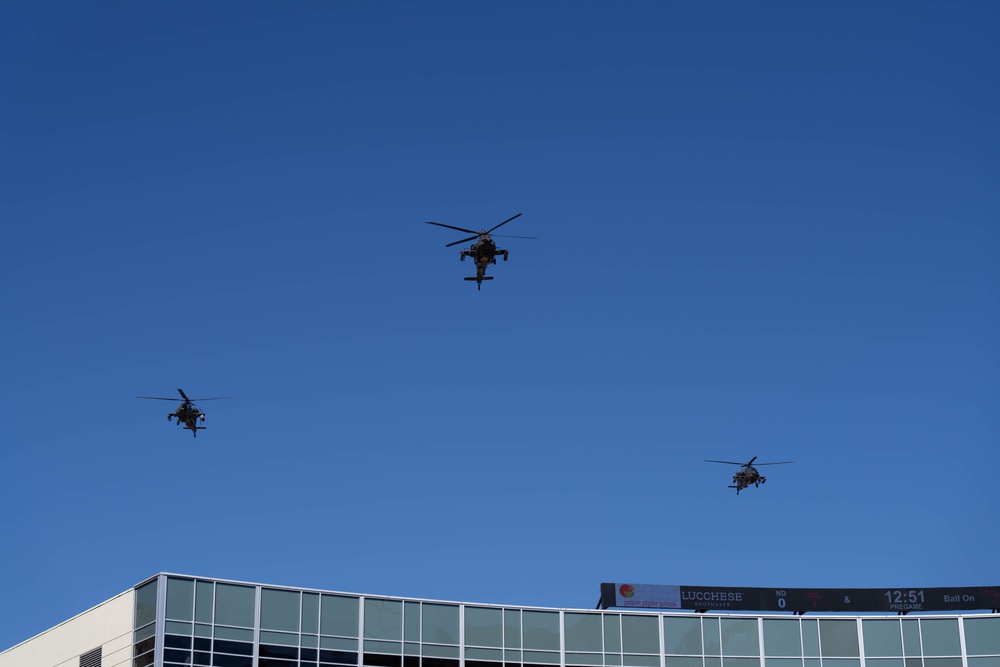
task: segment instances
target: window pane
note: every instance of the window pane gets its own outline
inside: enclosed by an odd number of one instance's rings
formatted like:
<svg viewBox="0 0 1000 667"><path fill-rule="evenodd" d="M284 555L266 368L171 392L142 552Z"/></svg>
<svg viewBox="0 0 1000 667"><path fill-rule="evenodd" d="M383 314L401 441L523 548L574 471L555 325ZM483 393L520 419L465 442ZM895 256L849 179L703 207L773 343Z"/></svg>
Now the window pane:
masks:
<svg viewBox="0 0 1000 667"><path fill-rule="evenodd" d="M801 621L801 627L803 643L803 652L805 657L815 656L819 656L819 638L817 621L809 619ZM809 667L807 660L805 667Z"/></svg>
<svg viewBox="0 0 1000 667"><path fill-rule="evenodd" d="M216 588L215 620L216 624L230 625L248 627L254 627L255 588L245 586L219 583Z"/></svg>
<svg viewBox="0 0 1000 667"><path fill-rule="evenodd" d="M970 658L967 659L968 667L1000 667L1000 657L986 657Z"/></svg>
<svg viewBox="0 0 1000 667"><path fill-rule="evenodd" d="M443 646L427 644L423 644L423 655L425 656L459 659L459 648L456 646ZM425 609L428 605L424 605Z"/></svg>
<svg viewBox="0 0 1000 667"><path fill-rule="evenodd" d="M604 665L603 656L599 653L594 654L588 653L572 654L574 653L567 653L565 657L567 665L583 665L600 666Z"/></svg>
<svg viewBox="0 0 1000 667"><path fill-rule="evenodd" d="M765 667L802 667L802 658L777 658L766 656L764 661ZM765 640L765 646L767 643L766 638Z"/></svg>
<svg viewBox="0 0 1000 667"><path fill-rule="evenodd" d="M921 656L918 619L913 619L903 619L902 622L904 656Z"/></svg>
<svg viewBox="0 0 1000 667"><path fill-rule="evenodd" d="M529 611L525 609L522 613L522 635L525 649L552 650L556 651L560 650L559 627L559 616L557 612Z"/></svg>
<svg viewBox="0 0 1000 667"><path fill-rule="evenodd" d="M503 662L503 651L499 649L475 648L466 648L466 660ZM499 612L501 610L495 610Z"/></svg>
<svg viewBox="0 0 1000 667"><path fill-rule="evenodd" d="M358 637L359 627L359 598L328 595L321 595L321 621L320 634Z"/></svg>
<svg viewBox="0 0 1000 667"><path fill-rule="evenodd" d="M963 667L962 662L962 658L958 657L944 657L930 658L924 657L924 667Z"/></svg>
<svg viewBox="0 0 1000 667"><path fill-rule="evenodd" d="M136 589L135 598L135 628L139 628L155 620L156 616L157 588L157 580L155 579Z"/></svg>
<svg viewBox="0 0 1000 667"><path fill-rule="evenodd" d="M420 642L420 603L408 601L404 603L404 641Z"/></svg>
<svg viewBox="0 0 1000 667"><path fill-rule="evenodd" d="M856 657L860 656L857 632L857 622L853 620L819 620L822 657Z"/></svg>
<svg viewBox="0 0 1000 667"><path fill-rule="evenodd" d="M524 651L523 654L523 659L525 663L559 664L560 660L560 654L556 652Z"/></svg>
<svg viewBox="0 0 1000 667"><path fill-rule="evenodd" d="M300 593L295 591L277 590L264 588L261 592L261 603L260 618L261 628L291 632L299 632L299 619Z"/></svg>
<svg viewBox="0 0 1000 667"><path fill-rule="evenodd" d="M660 659L659 656L646 655L637 655L625 654L623 657L623 664L627 667L659 667L660 663Z"/></svg>
<svg viewBox="0 0 1000 667"><path fill-rule="evenodd" d="M459 606L445 605L423 603L422 608L422 641L440 644L459 644Z"/></svg>
<svg viewBox="0 0 1000 667"><path fill-rule="evenodd" d="M905 667L903 658L877 658L871 659L866 655L866 667Z"/></svg>
<svg viewBox="0 0 1000 667"><path fill-rule="evenodd" d="M995 654L1000 655L1000 618L991 617L989 618L970 618L964 619L966 650L968 655L988 655Z"/></svg>
<svg viewBox="0 0 1000 667"><path fill-rule="evenodd" d="M390 600L365 599L364 632L366 638L397 640L402 640L402 601Z"/></svg>
<svg viewBox="0 0 1000 667"><path fill-rule="evenodd" d="M763 624L765 651L765 656L801 656L801 639L798 620L784 620L764 619ZM771 664L769 659L766 663Z"/></svg>
<svg viewBox="0 0 1000 667"><path fill-rule="evenodd" d="M958 619L939 619L931 620L921 619L921 633L924 656L944 656L961 655L958 631Z"/></svg>
<svg viewBox="0 0 1000 667"><path fill-rule="evenodd" d="M302 625L301 632L311 634L318 634L319 612L319 595L315 593L304 593L302 595Z"/></svg>
<svg viewBox="0 0 1000 667"><path fill-rule="evenodd" d="M721 656L721 634L719 618L704 617L702 620L702 629L704 639L705 655ZM721 667L721 661L718 666Z"/></svg>
<svg viewBox="0 0 1000 667"><path fill-rule="evenodd" d="M212 623L213 619L212 617L214 586L213 582L197 581L196 586L195 617L195 621L206 623Z"/></svg>
<svg viewBox="0 0 1000 667"><path fill-rule="evenodd" d="M564 616L564 627L566 651L599 652L603 650L602 641L601 617L597 614L583 614L566 612Z"/></svg>
<svg viewBox="0 0 1000 667"><path fill-rule="evenodd" d="M700 655L702 648L701 619L697 618L663 616L664 636L664 653L669 654L692 655Z"/></svg>
<svg viewBox="0 0 1000 667"><path fill-rule="evenodd" d="M759 658L739 658L723 657L723 667L760 667L760 662Z"/></svg>
<svg viewBox="0 0 1000 667"><path fill-rule="evenodd" d="M193 621L194 584L193 580L167 578L166 618L187 621Z"/></svg>
<svg viewBox="0 0 1000 667"><path fill-rule="evenodd" d="M702 659L693 657L683 657L667 656L665 660L666 662L666 667L702 667Z"/></svg>
<svg viewBox="0 0 1000 667"><path fill-rule="evenodd" d="M604 614L604 633L605 653L621 653L621 640L620 615L616 614Z"/></svg>
<svg viewBox="0 0 1000 667"><path fill-rule="evenodd" d="M521 648L521 627L520 610L505 610L504 614L505 630L504 628L505 640L505 647L510 648Z"/></svg>
<svg viewBox="0 0 1000 667"><path fill-rule="evenodd" d="M862 623L865 652L865 657L883 657L902 656L902 642L900 624L898 620L863 620ZM887 667L880 662L880 667Z"/></svg>
<svg viewBox="0 0 1000 667"><path fill-rule="evenodd" d="M755 656L760 654L757 619L739 619L721 618L722 644L723 655L734 655ZM724 659L724 667L728 664Z"/></svg>
<svg viewBox="0 0 1000 667"><path fill-rule="evenodd" d="M622 615L622 632L623 652L628 653L660 654L660 647L657 616L642 616Z"/></svg>
<svg viewBox="0 0 1000 667"><path fill-rule="evenodd" d="M493 608L465 607L465 645L480 646L503 647L503 625L502 610Z"/></svg>
<svg viewBox="0 0 1000 667"><path fill-rule="evenodd" d="M822 661L822 667L861 667L860 663L860 659L830 659L824 657Z"/></svg>

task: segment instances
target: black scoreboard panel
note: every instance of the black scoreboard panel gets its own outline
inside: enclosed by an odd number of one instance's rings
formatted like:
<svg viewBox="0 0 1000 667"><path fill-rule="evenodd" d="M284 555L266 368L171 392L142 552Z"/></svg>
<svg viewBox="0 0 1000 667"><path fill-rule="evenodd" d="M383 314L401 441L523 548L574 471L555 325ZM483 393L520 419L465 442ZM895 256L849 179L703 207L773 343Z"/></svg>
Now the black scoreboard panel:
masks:
<svg viewBox="0 0 1000 667"><path fill-rule="evenodd" d="M839 589L819 588L766 588L674 586L612 583L602 583L601 607L735 611L812 612L874 612L901 613L931 611L986 610L1000 610L1000 587Z"/></svg>

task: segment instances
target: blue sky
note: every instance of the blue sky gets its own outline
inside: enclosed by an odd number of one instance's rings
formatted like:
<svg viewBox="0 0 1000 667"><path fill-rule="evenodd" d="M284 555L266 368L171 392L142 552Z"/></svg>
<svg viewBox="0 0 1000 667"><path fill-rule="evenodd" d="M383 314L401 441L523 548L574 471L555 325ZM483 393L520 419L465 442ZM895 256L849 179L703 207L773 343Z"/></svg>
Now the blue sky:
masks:
<svg viewBox="0 0 1000 667"><path fill-rule="evenodd" d="M0 647L7 648L161 571L376 594L547 606L593 607L602 581L697 585L858 587L996 585L1000 305L996 6L992 3L518 3L57 3L8 5L0 9L0 130L0 299L0 416L5 421L0 459ZM520 213L503 231L540 240L497 239L511 254L478 293L451 243L463 235L423 224L427 219L479 230ZM171 396L179 386L192 396L238 396L204 405L208 428L196 438L165 421L170 403L135 400L136 395ZM767 486L737 496L726 486L733 470L701 460L752 458L796 461L770 470Z"/></svg>

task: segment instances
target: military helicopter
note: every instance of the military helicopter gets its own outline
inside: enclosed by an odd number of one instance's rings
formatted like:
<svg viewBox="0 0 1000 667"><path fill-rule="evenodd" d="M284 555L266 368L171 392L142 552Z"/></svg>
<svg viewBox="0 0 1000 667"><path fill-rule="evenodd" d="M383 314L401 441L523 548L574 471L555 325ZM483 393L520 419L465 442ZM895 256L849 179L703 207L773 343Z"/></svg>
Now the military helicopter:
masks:
<svg viewBox="0 0 1000 667"><path fill-rule="evenodd" d="M183 400L175 411L167 415L168 421L176 417L178 426L183 423L185 429L192 430L194 438L197 434L197 430L203 430L207 427L197 425L199 418L203 423L205 419L205 413L201 412L194 404L195 400L199 401L218 400L233 397L217 397L209 398L189 399L183 390L179 388L177 390ZM136 398L157 400L176 401L176 398L169 398L145 396L138 396Z"/></svg>
<svg viewBox="0 0 1000 667"><path fill-rule="evenodd" d="M752 484L756 487L766 482L766 477L759 474L753 464L757 457L755 456L750 461L743 463L727 461L711 460L705 460L705 462L711 462L741 466L741 469L733 475L733 479L734 485L731 485L727 488L735 488L738 496L740 490L747 488ZM757 463L756 466L768 465L787 464L794 463L791 461L785 461L783 462Z"/></svg>
<svg viewBox="0 0 1000 667"><path fill-rule="evenodd" d="M494 230L523 215L519 213L487 230L476 231L441 223L429 221L425 224L440 226L474 235L446 245L448 247L476 239L469 249L460 251L460 261L464 261L466 257L472 257L476 263L477 269L477 275L473 277L465 277L466 281L477 281L477 290L481 290L481 283L486 280L493 280L492 276L484 275L489 264L496 264L496 255L502 255L505 262L508 258L508 251L497 248L495 243L492 239L491 234ZM501 235L495 235L499 237L530 239L537 239L537 237Z"/></svg>

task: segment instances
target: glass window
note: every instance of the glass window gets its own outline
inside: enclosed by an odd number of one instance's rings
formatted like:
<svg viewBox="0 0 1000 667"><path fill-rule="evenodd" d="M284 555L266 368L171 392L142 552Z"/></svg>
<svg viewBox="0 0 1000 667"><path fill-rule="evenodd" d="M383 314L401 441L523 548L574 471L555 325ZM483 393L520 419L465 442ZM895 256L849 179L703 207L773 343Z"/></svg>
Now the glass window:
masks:
<svg viewBox="0 0 1000 667"><path fill-rule="evenodd" d="M517 650L504 650L505 662L516 663L520 663L522 659L521 656L521 651Z"/></svg>
<svg viewBox="0 0 1000 667"><path fill-rule="evenodd" d="M253 642L254 638L254 631L250 629L233 628L214 626L216 640L230 640L242 642ZM221 649L216 641L215 649L218 653ZM231 651L222 651L225 652L233 652Z"/></svg>
<svg viewBox="0 0 1000 667"><path fill-rule="evenodd" d="M620 615L616 614L604 614L604 618L603 622L604 628L604 637L605 653L621 653L621 638Z"/></svg>
<svg viewBox="0 0 1000 667"><path fill-rule="evenodd" d="M745 619L723 618L721 622L722 647L723 655L759 656L760 651L757 619ZM722 663L727 667L727 660Z"/></svg>
<svg viewBox="0 0 1000 667"><path fill-rule="evenodd" d="M660 656L624 654L623 657L623 664L627 667L660 667Z"/></svg>
<svg viewBox="0 0 1000 667"><path fill-rule="evenodd" d="M566 612L564 616L564 624L565 646L566 651L591 652L603 652L601 616L597 614L590 614L572 613Z"/></svg>
<svg viewBox="0 0 1000 667"><path fill-rule="evenodd" d="M819 620L822 657L859 657L860 653L857 632L857 620L824 620Z"/></svg>
<svg viewBox="0 0 1000 667"><path fill-rule="evenodd" d="M459 658L459 647L455 646L445 646L429 644L424 644L422 648L423 650L423 656L428 657L452 658L457 659ZM423 604L425 611L428 604Z"/></svg>
<svg viewBox="0 0 1000 667"><path fill-rule="evenodd" d="M196 581L196 588L195 613L195 621L206 623L212 623L214 585L212 582L200 581Z"/></svg>
<svg viewBox="0 0 1000 667"><path fill-rule="evenodd" d="M239 585L218 583L216 587L215 624L249 627L254 627L255 595L255 588Z"/></svg>
<svg viewBox="0 0 1000 667"><path fill-rule="evenodd" d="M914 618L912 619L902 619L902 627L904 656L921 656L919 629L918 620ZM908 664L907 667L914 667Z"/></svg>
<svg viewBox="0 0 1000 667"><path fill-rule="evenodd" d="M968 655L989 655L993 654L1000 655L1000 617L985 617L983 618L968 618L964 619L966 651Z"/></svg>
<svg viewBox="0 0 1000 667"><path fill-rule="evenodd" d="M798 620L788 620L764 619L763 625L765 656L802 656L801 644L800 626ZM767 659L766 663L770 665L773 661Z"/></svg>
<svg viewBox="0 0 1000 667"><path fill-rule="evenodd" d="M920 619L921 633L924 656L949 656L961 654L958 631L958 619Z"/></svg>
<svg viewBox="0 0 1000 667"><path fill-rule="evenodd" d="M502 662L503 660L503 651L500 649L476 648L466 648L466 660ZM499 612L501 610L495 610Z"/></svg>
<svg viewBox="0 0 1000 667"><path fill-rule="evenodd" d="M721 656L721 634L719 618L702 617L702 625L705 651L706 655ZM721 663L716 667L721 667Z"/></svg>
<svg viewBox="0 0 1000 667"><path fill-rule="evenodd" d="M341 651L358 651L358 640L356 639L337 638L325 637L320 637L320 648Z"/></svg>
<svg viewBox="0 0 1000 667"><path fill-rule="evenodd" d="M504 620L505 626L504 630L505 642L505 647L510 648L521 648L521 625L520 610L508 610L504 610Z"/></svg>
<svg viewBox="0 0 1000 667"><path fill-rule="evenodd" d="M824 657L822 661L823 667L861 667L860 659L840 659L842 658L832 659Z"/></svg>
<svg viewBox="0 0 1000 667"><path fill-rule="evenodd" d="M941 657L929 658L925 657L923 661L925 667L963 667L962 658L960 657Z"/></svg>
<svg viewBox="0 0 1000 667"><path fill-rule="evenodd" d="M301 632L311 634L318 634L319 614L319 595L315 593L310 593L302 592L302 623Z"/></svg>
<svg viewBox="0 0 1000 667"><path fill-rule="evenodd" d="M602 654L598 653L594 654L590 653L581 653L577 654L571 653L567 653L565 657L567 665L582 665L603 666L604 662Z"/></svg>
<svg viewBox="0 0 1000 667"><path fill-rule="evenodd" d="M359 629L359 598L341 596L321 595L320 624L320 634L341 636L358 637Z"/></svg>
<svg viewBox="0 0 1000 667"><path fill-rule="evenodd" d="M402 640L402 601L391 600L366 599L364 605L364 630L365 638L396 640Z"/></svg>
<svg viewBox="0 0 1000 667"><path fill-rule="evenodd" d="M865 657L887 657L902 656L902 638L899 620L869 620L862 621L864 647ZM880 663L879 663L880 667L889 667Z"/></svg>
<svg viewBox="0 0 1000 667"><path fill-rule="evenodd" d="M705 656L705 667L722 667L721 657L711 657Z"/></svg>
<svg viewBox="0 0 1000 667"><path fill-rule="evenodd" d="M373 640L365 640L363 646L366 653L371 652L378 653L399 655L401 654L402 644L398 642L394 642Z"/></svg>
<svg viewBox="0 0 1000 667"><path fill-rule="evenodd" d="M741 658L723 657L723 667L760 667L760 658Z"/></svg>
<svg viewBox="0 0 1000 667"><path fill-rule="evenodd" d="M677 657L668 655L665 659L666 663L666 667L702 667L702 662L701 658L689 657Z"/></svg>
<svg viewBox="0 0 1000 667"><path fill-rule="evenodd" d="M866 652L866 667L905 667L903 658L869 658Z"/></svg>
<svg viewBox="0 0 1000 667"><path fill-rule="evenodd" d="M820 655L819 648L819 638L817 620L808 619L800 621L803 641L803 654L807 657ZM807 660L804 667L809 667Z"/></svg>
<svg viewBox="0 0 1000 667"><path fill-rule="evenodd" d="M623 652L632 653L660 654L660 645L657 616L644 616L622 615L622 636Z"/></svg>
<svg viewBox="0 0 1000 667"><path fill-rule="evenodd" d="M967 659L968 667L1000 667L1000 657L971 657Z"/></svg>
<svg viewBox="0 0 1000 667"><path fill-rule="evenodd" d="M503 647L503 618L501 609L472 607L466 606L465 611L465 645L478 646Z"/></svg>
<svg viewBox="0 0 1000 667"><path fill-rule="evenodd" d="M764 663L765 667L802 667L802 658L776 658L765 655ZM765 636L765 648L767 644L767 640Z"/></svg>
<svg viewBox="0 0 1000 667"><path fill-rule="evenodd" d="M405 601L404 604L404 641L420 642L420 602Z"/></svg>
<svg viewBox="0 0 1000 667"><path fill-rule="evenodd" d="M522 611L522 633L524 648L530 649L559 651L560 647L560 639L559 616L558 612L531 611L526 610Z"/></svg>
<svg viewBox="0 0 1000 667"><path fill-rule="evenodd" d="M262 630L259 635L259 642L263 644L275 644L289 646L299 646L299 638L297 634L279 632L267 631Z"/></svg>
<svg viewBox="0 0 1000 667"><path fill-rule="evenodd" d="M701 618L663 616L664 638L664 650L665 654L697 655L701 654L702 647Z"/></svg>
<svg viewBox="0 0 1000 667"><path fill-rule="evenodd" d="M262 588L261 593L260 622L261 628L291 632L299 632L300 593L296 591L279 590Z"/></svg>
<svg viewBox="0 0 1000 667"><path fill-rule="evenodd" d="M613 654L605 653L605 665L612 667L619 667L622 663L622 658L620 654Z"/></svg>
<svg viewBox="0 0 1000 667"><path fill-rule="evenodd" d="M453 605L431 604L425 602L422 606L422 641L439 644L459 644L459 607Z"/></svg>
<svg viewBox="0 0 1000 667"><path fill-rule="evenodd" d="M556 652L526 651L523 652L523 659L525 663L559 664L560 660L560 654Z"/></svg>
<svg viewBox="0 0 1000 667"><path fill-rule="evenodd" d="M194 581L185 579L168 578L166 589L166 618L187 621L193 621Z"/></svg>
<svg viewBox="0 0 1000 667"><path fill-rule="evenodd" d="M156 616L157 588L157 580L155 579L135 589L135 628L139 628L155 620Z"/></svg>

